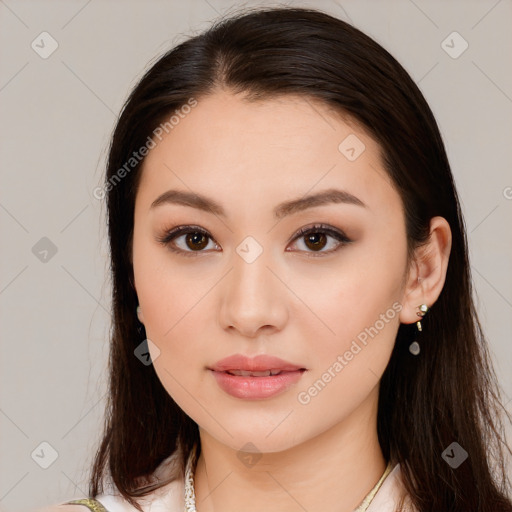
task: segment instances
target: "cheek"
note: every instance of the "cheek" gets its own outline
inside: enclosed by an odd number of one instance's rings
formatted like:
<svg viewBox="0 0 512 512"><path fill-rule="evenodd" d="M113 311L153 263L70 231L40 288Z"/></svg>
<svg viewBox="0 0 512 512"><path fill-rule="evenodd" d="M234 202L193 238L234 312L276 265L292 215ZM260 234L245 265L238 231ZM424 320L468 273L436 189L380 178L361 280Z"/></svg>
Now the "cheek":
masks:
<svg viewBox="0 0 512 512"><path fill-rule="evenodd" d="M206 375L204 368L208 361L205 357L204 345L206 341L204 336L206 328L213 325L213 306L206 296L207 292L216 282L215 278L205 279L196 272L180 270L167 251L159 247L145 246L134 249L134 272L138 298L144 314L144 321L147 338L153 343L149 345L154 368L162 384L171 397L183 408L187 410L193 407L194 397L201 395L202 382Z"/></svg>
<svg viewBox="0 0 512 512"><path fill-rule="evenodd" d="M377 323L377 328L384 331L389 322L398 324L398 317L394 303L401 297L401 281L406 260L381 253L376 256L366 257L363 250L343 259L341 264L329 268L315 269L304 269L293 278L294 293L302 300L297 302L293 313L294 319L309 326L310 336L313 331L324 340L336 340L339 348L343 348L343 343L347 343L365 329ZM332 343L325 343L326 347L332 346ZM381 315L385 315L383 326Z"/></svg>
<svg viewBox="0 0 512 512"><path fill-rule="evenodd" d="M181 328L181 323L193 309L198 297L199 292L202 288L173 262L170 252L142 236L138 237L136 233L134 237L133 266L138 299L144 315L144 321L148 337L152 336L157 340L163 340L172 339L177 329Z"/></svg>
<svg viewBox="0 0 512 512"><path fill-rule="evenodd" d="M297 295L304 298L310 311L306 311L302 303L292 314L300 324L299 328L306 340L314 340L314 351L311 355L312 369L308 378L308 384L321 380L319 386L326 382L334 394L325 393L323 400L328 396L341 404L354 399L358 396L355 388L363 394L371 389L381 376L389 360L394 344L399 325L399 313L402 307L398 300L401 296L401 282L406 262L405 240L402 248L397 248L377 251L375 247L354 247L352 254L345 254L340 264L326 270L317 271L312 281L305 281L305 277L297 277Z"/></svg>
<svg viewBox="0 0 512 512"><path fill-rule="evenodd" d="M204 308L201 304L200 287L195 287L188 281L172 278L160 274L147 279L139 294L139 299L144 312L144 319L147 337L159 348L159 356L154 362L157 371L165 369L173 375L185 373L189 375L201 369L199 364L201 351L198 343L204 335L203 325L207 324ZM159 375L167 381L165 374Z"/></svg>
<svg viewBox="0 0 512 512"><path fill-rule="evenodd" d="M317 378L330 369L343 377L336 380L340 381L347 379L347 383L357 383L361 374L359 370L373 370L376 379L384 370L393 348L399 324L399 313L402 307L396 298L400 295L391 294L387 289L365 288L364 283L350 283L344 282L337 286L334 282L318 297L310 297L310 304L314 304L320 321L316 316L302 312L299 328L305 339L310 341L309 350L311 354L312 371L311 376ZM339 359L341 355L341 367L332 368Z"/></svg>
<svg viewBox="0 0 512 512"><path fill-rule="evenodd" d="M185 293L182 286L174 280L169 284L166 279L159 279L159 294L154 294L149 291L145 296L145 303L148 313L145 319L147 337L152 341L155 354L150 350L152 362L159 379L167 392L182 409L188 411L194 409L204 390L202 382L206 375L205 366L207 362L204 356L204 347L201 343L204 333L205 320L202 316L202 309L198 303L198 293ZM175 290L180 290L178 295Z"/></svg>
<svg viewBox="0 0 512 512"><path fill-rule="evenodd" d="M383 287L379 289L365 285L364 281L349 282L333 282L318 299L317 303L324 305L319 310L322 320L329 328L320 325L317 319L301 324L300 331L308 334L306 339L315 340L314 351L309 347L311 355L309 372L297 391L296 400L302 413L314 417L321 414L325 425L336 424L341 418L346 417L366 399L378 383L389 361L394 345L399 325L399 313L402 305L389 293L389 288Z"/></svg>

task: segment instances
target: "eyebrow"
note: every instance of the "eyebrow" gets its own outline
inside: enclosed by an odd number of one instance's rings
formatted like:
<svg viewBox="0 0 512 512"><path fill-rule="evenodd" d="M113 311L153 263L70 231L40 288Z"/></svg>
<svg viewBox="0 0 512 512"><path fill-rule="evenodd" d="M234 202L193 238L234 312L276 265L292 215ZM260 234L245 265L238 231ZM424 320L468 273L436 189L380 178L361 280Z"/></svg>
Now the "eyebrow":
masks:
<svg viewBox="0 0 512 512"><path fill-rule="evenodd" d="M313 207L339 203L355 205L366 208L367 206L361 199L346 191L332 188L314 194L283 202L274 208L274 217L279 219ZM164 204L178 204L191 207L215 214L226 219L226 214L224 209L219 203L212 199L200 194L191 192L176 190L168 190L152 202L150 210Z"/></svg>

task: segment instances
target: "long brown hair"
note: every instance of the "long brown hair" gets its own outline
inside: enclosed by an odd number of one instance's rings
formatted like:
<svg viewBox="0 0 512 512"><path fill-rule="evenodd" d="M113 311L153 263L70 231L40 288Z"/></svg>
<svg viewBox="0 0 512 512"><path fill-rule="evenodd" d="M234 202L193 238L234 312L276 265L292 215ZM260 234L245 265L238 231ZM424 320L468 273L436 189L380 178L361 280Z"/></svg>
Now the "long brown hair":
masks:
<svg viewBox="0 0 512 512"><path fill-rule="evenodd" d="M441 215L448 221L452 234L452 247L443 291L423 321L421 358L413 356L408 349L415 325L400 325L390 362L381 380L378 413L378 436L385 459L401 464L404 485L419 511L511 511L504 447L511 453L504 437L500 391L474 305L464 223L447 156L436 121L421 92L402 66L382 47L355 27L317 10L296 8L252 9L216 22L209 30L176 46L151 66L127 99L112 137L104 188L107 193L108 224L111 255L113 318L109 367L110 373L109 394L103 436L93 463L89 492L93 498L103 491L107 476L130 503L142 511L135 499L171 481L179 472L165 481L150 485L152 473L164 459L177 452L180 471L199 436L198 425L180 409L163 387L152 365L143 365L133 352L146 336L135 314L137 303L131 258L134 204L142 165L129 159L153 137L156 126L192 100L199 101L220 87L247 94L251 102L286 94L297 94L313 98L360 122L381 146L385 168L399 192L404 206L409 253L428 239L430 218ZM455 441L469 456L456 470L443 460L442 452Z"/></svg>

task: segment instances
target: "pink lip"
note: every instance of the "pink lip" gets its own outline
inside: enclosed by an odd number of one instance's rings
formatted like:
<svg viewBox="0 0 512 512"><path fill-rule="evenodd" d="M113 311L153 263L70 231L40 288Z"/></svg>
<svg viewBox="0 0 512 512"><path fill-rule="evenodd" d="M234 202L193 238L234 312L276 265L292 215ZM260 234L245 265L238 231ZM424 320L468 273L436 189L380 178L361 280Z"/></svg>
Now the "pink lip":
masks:
<svg viewBox="0 0 512 512"><path fill-rule="evenodd" d="M209 369L220 372L230 370L263 371L273 369L277 369L290 372L302 369L304 369L304 367L288 362L276 357L263 354L250 358L240 354L236 354L220 360Z"/></svg>
<svg viewBox="0 0 512 512"><path fill-rule="evenodd" d="M208 369L212 371L217 383L226 393L237 398L250 399L264 399L282 393L299 380L306 369L273 356L261 355L251 358L237 354L217 362L213 367ZM263 377L230 375L227 370L264 371L271 369L283 372L278 375Z"/></svg>

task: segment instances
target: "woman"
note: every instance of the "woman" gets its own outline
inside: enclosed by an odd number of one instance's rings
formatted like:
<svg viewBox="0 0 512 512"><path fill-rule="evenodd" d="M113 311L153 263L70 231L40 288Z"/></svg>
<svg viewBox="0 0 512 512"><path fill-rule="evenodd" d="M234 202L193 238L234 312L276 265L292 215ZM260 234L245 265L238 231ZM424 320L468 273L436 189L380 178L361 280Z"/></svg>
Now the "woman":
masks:
<svg viewBox="0 0 512 512"><path fill-rule="evenodd" d="M390 54L356 28L317 10L279 8L249 12L218 22L212 29L177 46L157 61L137 85L125 105L113 135L104 187L94 194L107 197L113 284L113 325L110 365L110 396L103 438L95 459L89 490L91 499L71 501L54 509L76 511L78 505L111 512L156 510L289 511L512 511L505 469L500 396L473 301L464 224L446 153L433 114L414 82Z"/></svg>

